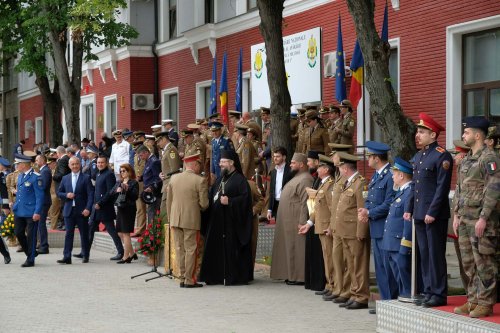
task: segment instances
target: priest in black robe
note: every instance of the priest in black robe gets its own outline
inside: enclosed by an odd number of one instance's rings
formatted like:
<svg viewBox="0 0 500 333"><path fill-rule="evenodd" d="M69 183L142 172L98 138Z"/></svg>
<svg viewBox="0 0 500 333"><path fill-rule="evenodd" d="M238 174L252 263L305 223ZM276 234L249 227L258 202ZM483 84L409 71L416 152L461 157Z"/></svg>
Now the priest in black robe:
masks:
<svg viewBox="0 0 500 333"><path fill-rule="evenodd" d="M252 229L252 203L251 192L247 180L243 175L238 157L234 151L223 151L220 159L221 175L212 187L209 194L210 204L209 210L206 215L204 227L201 231L205 233L205 247L199 279L209 285L218 284L231 285L246 284L253 279L253 267L251 247Z"/></svg>

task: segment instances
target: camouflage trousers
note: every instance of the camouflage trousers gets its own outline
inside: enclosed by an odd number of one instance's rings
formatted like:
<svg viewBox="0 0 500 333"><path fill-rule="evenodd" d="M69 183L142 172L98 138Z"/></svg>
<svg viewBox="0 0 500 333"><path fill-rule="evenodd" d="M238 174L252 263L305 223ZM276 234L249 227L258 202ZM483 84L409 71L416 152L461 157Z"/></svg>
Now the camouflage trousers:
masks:
<svg viewBox="0 0 500 333"><path fill-rule="evenodd" d="M495 304L497 295L496 292L497 266L496 256L498 236L484 236L479 238L475 234L475 222L464 221L462 220L459 227L459 242L464 270L469 280L467 291L468 300L469 302L485 306L491 306Z"/></svg>

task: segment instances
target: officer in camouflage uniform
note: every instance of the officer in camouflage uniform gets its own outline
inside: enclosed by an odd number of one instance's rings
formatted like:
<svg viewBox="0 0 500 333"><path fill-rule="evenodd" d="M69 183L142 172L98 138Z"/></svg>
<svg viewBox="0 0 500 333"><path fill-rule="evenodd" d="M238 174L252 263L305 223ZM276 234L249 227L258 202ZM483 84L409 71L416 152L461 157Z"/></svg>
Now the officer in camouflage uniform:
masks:
<svg viewBox="0 0 500 333"><path fill-rule="evenodd" d="M155 134L157 147L161 149L162 153L161 162L161 168L162 172L159 175L163 182L161 191L162 195L160 209L162 213L166 212L167 192L167 188L170 178L174 173L181 172L182 164L177 148L174 145L170 140L170 133L166 131Z"/></svg>
<svg viewBox="0 0 500 333"><path fill-rule="evenodd" d="M458 233L461 253L465 272L470 279L467 290L468 299L466 303L454 309L456 314L467 314L474 319L491 315L496 299L496 282L497 268L495 260L495 255L497 247L499 222L499 212L496 208L500 197L500 172L498 172L499 159L494 152L485 147L484 140L490 123L484 117L474 116L464 118L464 133L462 137L466 145L472 148L460 164L458 175L457 200L453 226L456 234Z"/></svg>

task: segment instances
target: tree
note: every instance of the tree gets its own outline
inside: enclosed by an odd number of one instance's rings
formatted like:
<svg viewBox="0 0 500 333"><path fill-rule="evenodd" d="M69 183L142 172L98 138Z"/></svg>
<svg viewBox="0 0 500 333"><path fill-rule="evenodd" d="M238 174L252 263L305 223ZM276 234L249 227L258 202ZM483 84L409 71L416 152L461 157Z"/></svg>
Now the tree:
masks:
<svg viewBox="0 0 500 333"><path fill-rule="evenodd" d="M398 102L390 81L389 66L390 46L382 41L379 36L375 27L374 18L375 0L347 0L348 8L354 21L358 40L362 51L365 67L365 84L370 96L370 111L375 121L381 128L386 137L394 155L409 159L413 156L416 150L414 136L416 126L410 119L405 116Z"/></svg>
<svg viewBox="0 0 500 333"><path fill-rule="evenodd" d="M69 142L80 142L81 137L79 127L80 94L82 65L84 61L97 60L97 56L92 52L92 47L104 45L110 48L128 45L130 40L138 36L137 31L127 24L116 21L121 8L126 8L127 2L123 0L42 0L34 1L24 0L18 1L8 0L9 5L0 6L0 16L6 15L11 17L0 21L1 31L9 31L4 48L11 54L17 54L19 61L17 69L35 75L37 84L44 99L44 108L50 127L60 123L59 111L62 104L64 109ZM62 128L56 128L57 137L51 143L60 142L62 137ZM67 55L67 48L71 45L72 53L71 60ZM51 93L49 84L52 79L55 83ZM47 59L52 59L53 67L48 65Z"/></svg>
<svg viewBox="0 0 500 333"><path fill-rule="evenodd" d="M272 119L271 125L272 137L272 143L274 147L279 146L285 147L289 153L287 158L291 158L292 146L290 128L290 118L291 98L288 90L284 58L282 27L283 18L284 0L275 0L271 1L265 0L258 0L257 5L261 21L259 28L265 42L266 52L266 64L271 103L270 107Z"/></svg>

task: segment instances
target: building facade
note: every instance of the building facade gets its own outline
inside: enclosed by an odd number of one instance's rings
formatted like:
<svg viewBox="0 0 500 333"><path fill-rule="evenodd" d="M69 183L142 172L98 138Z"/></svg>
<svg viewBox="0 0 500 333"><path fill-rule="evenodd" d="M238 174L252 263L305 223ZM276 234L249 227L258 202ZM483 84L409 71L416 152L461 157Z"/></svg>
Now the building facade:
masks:
<svg viewBox="0 0 500 333"><path fill-rule="evenodd" d="M238 57L240 47L243 51L243 112L258 109L261 105L251 105L251 46L263 42L259 29L260 20L255 0L189 0L139 1L129 1L129 8L123 11L121 19L137 28L142 35L129 46L116 49L96 50L100 60L84 64L81 96L80 125L82 136L99 141L102 133L125 127L134 130L149 130L150 126L166 118L174 119L178 128L183 128L195 119L207 116L209 112L213 57L217 57L217 75L219 81L223 53L227 52L229 109L234 108ZM424 110L446 126L446 132L439 139L440 143L452 148L452 141L461 136L461 118L466 115L485 115L493 122L500 124L500 2L488 0L465 1L426 0L409 2L389 1L389 41L391 45L390 71L392 83L405 114L414 119ZM317 27L321 27L321 65L323 69L321 101L309 101L318 104L335 103L335 79L331 77L331 59L336 50L338 15L342 16L342 29L346 66L350 63L356 38L353 21L344 1L320 0L286 0L284 12L283 36L289 35ZM41 100L33 81L21 74L17 90L19 99L18 134L20 139L27 138L27 147L44 138L50 126L44 123ZM364 127L367 139L380 138L380 133L368 114L360 110L357 115L358 143L362 143ZM385 1L376 0L375 24L381 30ZM347 77L347 90L351 79Z"/></svg>

